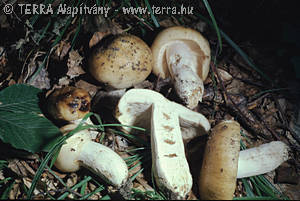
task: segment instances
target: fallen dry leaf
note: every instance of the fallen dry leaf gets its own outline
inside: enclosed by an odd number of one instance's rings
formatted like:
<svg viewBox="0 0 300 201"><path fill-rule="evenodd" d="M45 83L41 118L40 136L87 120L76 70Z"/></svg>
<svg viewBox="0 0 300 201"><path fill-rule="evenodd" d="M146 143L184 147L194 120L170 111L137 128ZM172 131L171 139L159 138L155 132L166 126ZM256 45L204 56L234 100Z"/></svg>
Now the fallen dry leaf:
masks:
<svg viewBox="0 0 300 201"><path fill-rule="evenodd" d="M112 33L110 32L112 31L107 30L109 31L100 32L99 30L99 32L95 32L89 42L89 46L90 48L94 46L100 42L104 37Z"/></svg>
<svg viewBox="0 0 300 201"><path fill-rule="evenodd" d="M60 77L58 84L60 86L68 86L70 84L71 80L66 76L65 76L61 78Z"/></svg>
<svg viewBox="0 0 300 201"><path fill-rule="evenodd" d="M18 175L19 176L23 177L27 177L28 175L28 170L26 170L26 169L19 159L9 159L8 162L8 168Z"/></svg>
<svg viewBox="0 0 300 201"><path fill-rule="evenodd" d="M31 85L36 87L40 89L49 89L50 87L50 80L48 76L48 72L45 68L41 68L40 72L39 73L35 78L34 80L29 83ZM39 66L41 63L42 62L38 62Z"/></svg>
<svg viewBox="0 0 300 201"><path fill-rule="evenodd" d="M97 86L88 82L84 80L79 80L79 81L75 83L76 88L77 87L85 90L88 91L91 96L91 97L95 97L94 96L101 87L99 86Z"/></svg>
<svg viewBox="0 0 300 201"><path fill-rule="evenodd" d="M61 41L55 51L55 55L60 59L58 60L62 60L67 54L71 47L71 46L69 42Z"/></svg>
<svg viewBox="0 0 300 201"><path fill-rule="evenodd" d="M0 76L4 73L6 72L5 66L6 67L8 61L6 52L4 48L2 47L0 47Z"/></svg>
<svg viewBox="0 0 300 201"><path fill-rule="evenodd" d="M71 79L85 73L86 72L81 68L83 57L79 54L77 50L72 50L69 54L68 63L67 61L68 70L67 74Z"/></svg>

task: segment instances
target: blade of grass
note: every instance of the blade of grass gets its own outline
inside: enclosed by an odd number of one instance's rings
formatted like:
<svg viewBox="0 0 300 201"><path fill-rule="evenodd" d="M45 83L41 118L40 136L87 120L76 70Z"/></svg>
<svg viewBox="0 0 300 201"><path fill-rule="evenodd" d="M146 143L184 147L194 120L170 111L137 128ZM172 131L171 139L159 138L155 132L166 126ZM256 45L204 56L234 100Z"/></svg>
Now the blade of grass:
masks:
<svg viewBox="0 0 300 201"><path fill-rule="evenodd" d="M66 135L61 137L57 143L53 146L47 154L44 159L41 163L32 181L31 187L29 189L27 193L27 197L28 199L32 199L32 194L38 181L44 170L49 160L50 160L57 149L57 148L61 147L64 142L65 144L65 140L67 139L77 132L82 130L87 129L83 126L81 121L78 126L73 130Z"/></svg>
<svg viewBox="0 0 300 201"><path fill-rule="evenodd" d="M85 190L87 187L87 182L85 183L81 186L80 193L83 197L85 193ZM83 178L85 179L88 177L86 176Z"/></svg>
<svg viewBox="0 0 300 201"><path fill-rule="evenodd" d="M252 184L252 186L253 186L255 191L258 196L262 196L262 194L259 188L257 183L253 177L251 177L249 178Z"/></svg>
<svg viewBox="0 0 300 201"><path fill-rule="evenodd" d="M14 180L13 182L9 184L7 188L5 189L0 197L1 200L8 200L9 198L9 194L13 187L16 181Z"/></svg>
<svg viewBox="0 0 300 201"><path fill-rule="evenodd" d="M243 178L241 179L243 184L245 188L246 194L247 196L254 197L255 196L254 193L253 193L251 188L248 182L249 182L247 179Z"/></svg>
<svg viewBox="0 0 300 201"><path fill-rule="evenodd" d="M104 191L104 187L102 186L100 187L99 187L92 192L85 195L78 200L85 200L89 198L91 196L97 193L102 191L103 189Z"/></svg>
<svg viewBox="0 0 300 201"><path fill-rule="evenodd" d="M117 127L127 127L142 131L146 131L146 129L139 127L132 126L128 125L118 124L103 124L104 127L112 127L110 126Z"/></svg>
<svg viewBox="0 0 300 201"><path fill-rule="evenodd" d="M137 136L129 134L127 134L123 132L122 132L112 129L113 132L117 134L125 137L131 140L133 140L145 146L149 146L149 143L144 140L141 138Z"/></svg>
<svg viewBox="0 0 300 201"><path fill-rule="evenodd" d="M110 196L108 195L106 195L104 196L99 200L111 200Z"/></svg>
<svg viewBox="0 0 300 201"><path fill-rule="evenodd" d="M81 187L81 186L85 184L93 178L90 176L89 176L87 177L72 187L71 186L71 190L75 191L76 189ZM66 198L70 193L71 192L65 192L64 194L57 198L57 200L61 200Z"/></svg>
<svg viewBox="0 0 300 201"><path fill-rule="evenodd" d="M75 44L76 39L78 36L81 29L83 17L83 15L81 15L79 19L79 22L77 26L76 31L71 43L71 48L69 49L73 49L73 48Z"/></svg>
<svg viewBox="0 0 300 201"><path fill-rule="evenodd" d="M235 49L238 54L242 57L247 64L257 72L266 80L273 84L275 87L274 83L275 84L273 80L259 69L248 56L235 42L231 40L232 39L220 29L219 30L221 35L229 45L231 45L233 49ZM200 14L198 13L196 13L194 14L202 20L209 24L209 25L213 27L214 26L213 23L206 18Z"/></svg>
<svg viewBox="0 0 300 201"><path fill-rule="evenodd" d="M223 52L222 51L222 40L219 28L216 21L210 6L207 0L203 0L203 2L208 12L212 22L213 26L216 31L217 36L219 43L219 49L220 47L219 53Z"/></svg>
<svg viewBox="0 0 300 201"><path fill-rule="evenodd" d="M275 89L271 89L262 91L252 96L253 99L257 98L266 93L274 92L279 91L285 90L289 90L289 88L279 88Z"/></svg>
<svg viewBox="0 0 300 201"><path fill-rule="evenodd" d="M143 168L140 169L140 170L130 177L130 181L134 181L137 176L145 169Z"/></svg>
<svg viewBox="0 0 300 201"><path fill-rule="evenodd" d="M40 15L39 14L35 14L32 18L31 16L30 22L31 26L35 26L34 25L38 19ZM46 5L51 4L52 4L54 0L45 0L42 4Z"/></svg>
<svg viewBox="0 0 300 201"><path fill-rule="evenodd" d="M140 147L139 148L129 149L131 150L126 150L124 151L128 153L133 152L143 150L149 149L145 147Z"/></svg>
<svg viewBox="0 0 300 201"><path fill-rule="evenodd" d="M151 18L156 28L159 28L160 26L160 25L157 20L154 14L153 13L153 12L149 3L148 0L144 0L144 2L146 5L148 10L149 10Z"/></svg>
<svg viewBox="0 0 300 201"><path fill-rule="evenodd" d="M143 162L139 161L141 162L139 162L129 169L128 171L131 171L137 167L143 164Z"/></svg>

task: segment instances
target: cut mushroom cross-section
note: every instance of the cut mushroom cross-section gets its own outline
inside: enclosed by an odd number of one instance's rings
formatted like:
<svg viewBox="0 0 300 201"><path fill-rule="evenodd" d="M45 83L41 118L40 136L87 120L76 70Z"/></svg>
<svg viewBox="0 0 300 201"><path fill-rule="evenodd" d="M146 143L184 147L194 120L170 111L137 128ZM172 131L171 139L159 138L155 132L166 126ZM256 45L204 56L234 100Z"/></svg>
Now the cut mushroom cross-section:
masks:
<svg viewBox="0 0 300 201"><path fill-rule="evenodd" d="M280 141L276 141L261 145L261 146L241 151L240 150L240 126L238 122L229 120L230 121L222 121L214 127L206 145L202 166L199 178L199 191L201 199L210 200L232 200L236 184L236 179L258 175L266 173L275 169L282 163L288 159L288 146Z"/></svg>
<svg viewBox="0 0 300 201"><path fill-rule="evenodd" d="M210 129L210 124L206 117L200 113L191 110L175 102L169 100L159 93L151 90L145 89L132 89L128 91L127 90L126 95L123 95L118 104L116 111L116 117L121 124L135 126L144 128L150 131L151 119L151 106L154 102L167 101L168 103L168 107L176 111L179 117L179 121L183 140L188 141L192 139L197 136L206 134ZM130 127L122 127L127 132L131 132L132 128Z"/></svg>
<svg viewBox="0 0 300 201"><path fill-rule="evenodd" d="M170 194L170 198L178 199L179 198L184 199L191 189L192 185L192 179L187 161L185 155L183 140L180 129L180 119L183 121L185 126L194 124L195 127L202 127L206 131L210 130L210 125L207 119L202 115L192 111L176 103L170 101L158 92L146 89L131 89L124 94L119 101L117 108L116 117L120 122L121 124L137 126L145 125L151 129L151 138L152 164L155 180L158 186ZM191 132L199 132L196 128ZM124 127L128 132L131 129ZM192 117L197 117L194 119L188 119Z"/></svg>
<svg viewBox="0 0 300 201"><path fill-rule="evenodd" d="M195 108L202 99L204 89L203 82L206 78L209 71L210 57L210 49L208 41L198 32L192 29L179 26L174 27L171 27L164 30L156 37L151 47L153 55L153 60L154 64L153 69L153 73L163 78L171 77L174 83L174 87L178 95L190 109Z"/></svg>

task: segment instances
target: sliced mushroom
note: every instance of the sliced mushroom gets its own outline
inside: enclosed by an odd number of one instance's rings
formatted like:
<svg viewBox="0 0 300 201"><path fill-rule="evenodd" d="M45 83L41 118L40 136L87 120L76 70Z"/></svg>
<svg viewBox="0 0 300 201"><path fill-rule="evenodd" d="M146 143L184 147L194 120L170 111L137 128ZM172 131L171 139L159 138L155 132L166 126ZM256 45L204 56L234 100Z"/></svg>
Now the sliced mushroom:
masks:
<svg viewBox="0 0 300 201"><path fill-rule="evenodd" d="M240 151L240 125L235 121L222 121L213 128L205 149L204 157L198 182L199 184L199 191L201 199L210 200L232 200L236 186L236 179L246 177L253 176L266 173L275 169L282 163L288 159L288 146L283 143L284 142L277 141L265 144L258 147Z"/></svg>
<svg viewBox="0 0 300 201"><path fill-rule="evenodd" d="M155 180L158 186L170 194L170 198L177 199L184 199L191 189L192 185L192 180L185 154L183 141L180 129L180 119L183 119L185 125L193 125L196 127L203 127L203 130L210 130L210 125L206 118L202 115L192 111L176 103L171 102L158 92L146 89L131 89L122 96L117 107L116 118L123 124L137 126L145 125L151 129L151 135L152 165L153 167ZM132 130L129 127L124 127L128 131ZM195 117L196 119L191 120L191 118Z"/></svg>
<svg viewBox="0 0 300 201"><path fill-rule="evenodd" d="M163 78L171 77L174 83L175 90L179 96L189 108L193 109L197 106L199 101L202 101L202 98L204 90L203 82L206 78L209 71L210 57L210 49L208 41L198 32L192 29L179 26L171 27L164 30L156 37L151 47L153 55L154 64L153 69L154 74Z"/></svg>
<svg viewBox="0 0 300 201"><path fill-rule="evenodd" d="M116 117L121 124L142 127L150 131L151 119L151 106L154 102L158 102L167 100L169 106L167 106L171 108L176 111L179 117L180 126L183 139L186 142L192 139L197 136L206 134L210 129L210 124L208 120L201 113L195 112L177 103L168 100L164 96L157 92L151 90L145 89L131 89L124 94L118 104L116 111ZM122 128L127 132L131 132L133 128L127 127Z"/></svg>
<svg viewBox="0 0 300 201"><path fill-rule="evenodd" d="M99 81L106 84L111 87L119 89L126 88L130 87L145 80L151 72L152 70L153 63L151 50L145 42L139 38L133 35L125 34L107 38L103 41L100 41L99 45L97 45L89 59L89 69L92 76Z"/></svg>

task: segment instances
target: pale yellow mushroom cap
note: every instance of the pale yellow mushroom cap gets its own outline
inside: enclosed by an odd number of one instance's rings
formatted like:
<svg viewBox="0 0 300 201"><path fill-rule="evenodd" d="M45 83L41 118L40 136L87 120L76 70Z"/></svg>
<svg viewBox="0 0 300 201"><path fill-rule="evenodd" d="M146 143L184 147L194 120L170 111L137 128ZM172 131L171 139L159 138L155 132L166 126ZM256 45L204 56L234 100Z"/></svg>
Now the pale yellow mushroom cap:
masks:
<svg viewBox="0 0 300 201"><path fill-rule="evenodd" d="M115 37L110 41L106 44L101 46L96 48L89 59L89 69L92 76L99 81L108 85L112 87L120 89L123 88L127 88L139 83L145 80L152 71L153 64L152 53L150 47L142 40L136 36L127 34L125 35L119 35Z"/></svg>
<svg viewBox="0 0 300 201"><path fill-rule="evenodd" d="M229 120L231 121L223 121L218 124L212 129L212 133L209 137L205 150L204 157L200 174L198 182L199 186L199 192L201 199L208 200L229 200L233 199L234 192L236 187L236 183L238 168L238 163L240 148L240 126L238 122Z"/></svg>

